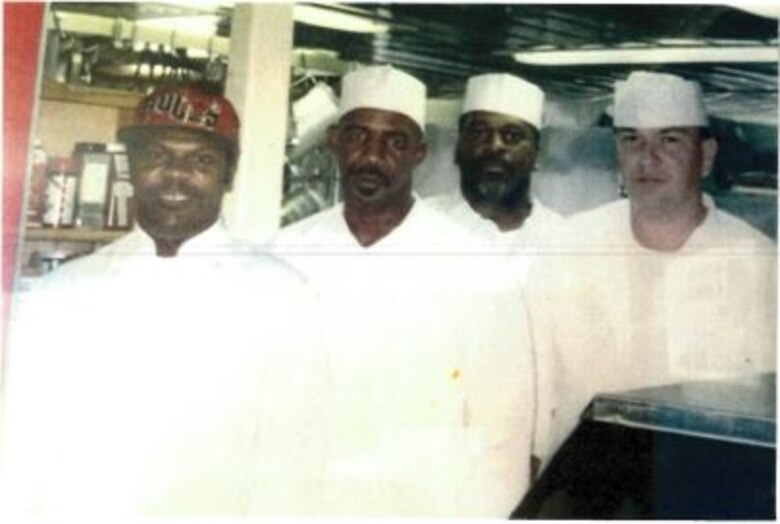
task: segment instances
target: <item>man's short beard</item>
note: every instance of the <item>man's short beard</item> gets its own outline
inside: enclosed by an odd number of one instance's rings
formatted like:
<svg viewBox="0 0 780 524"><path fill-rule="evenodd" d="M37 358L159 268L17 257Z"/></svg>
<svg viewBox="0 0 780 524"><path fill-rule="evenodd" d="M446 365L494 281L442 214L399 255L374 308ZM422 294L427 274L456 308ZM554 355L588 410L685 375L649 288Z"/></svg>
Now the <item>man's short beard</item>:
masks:
<svg viewBox="0 0 780 524"><path fill-rule="evenodd" d="M477 167L473 165L466 165L459 163L461 172L460 185L462 194L467 201L473 205L504 210L514 210L530 203L530 194L531 172L525 173L513 173L513 177L509 179L493 180L484 180L477 172Z"/></svg>

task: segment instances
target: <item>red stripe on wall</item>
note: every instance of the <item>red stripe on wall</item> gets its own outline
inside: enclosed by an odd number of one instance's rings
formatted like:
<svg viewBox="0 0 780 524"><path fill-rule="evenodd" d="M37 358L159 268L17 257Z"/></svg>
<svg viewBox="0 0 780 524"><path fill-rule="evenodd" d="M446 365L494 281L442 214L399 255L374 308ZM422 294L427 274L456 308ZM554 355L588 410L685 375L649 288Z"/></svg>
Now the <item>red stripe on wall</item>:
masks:
<svg viewBox="0 0 780 524"><path fill-rule="evenodd" d="M3 3L3 73L4 77L3 106L3 178L2 233L3 239L2 264L2 326L7 326L11 291L13 283L17 239L20 227L23 193L28 159L30 131L36 86L39 45L43 25L44 3L25 3ZM2 333L8 332L3 328Z"/></svg>

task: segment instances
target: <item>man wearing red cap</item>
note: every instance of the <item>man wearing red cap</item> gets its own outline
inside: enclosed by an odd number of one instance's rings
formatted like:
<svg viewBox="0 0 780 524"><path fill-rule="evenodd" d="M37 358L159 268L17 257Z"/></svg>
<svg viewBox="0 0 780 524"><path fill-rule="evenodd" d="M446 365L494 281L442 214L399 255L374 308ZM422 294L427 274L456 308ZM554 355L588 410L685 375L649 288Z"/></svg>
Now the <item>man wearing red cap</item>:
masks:
<svg viewBox="0 0 780 524"><path fill-rule="evenodd" d="M282 262L231 239L219 221L222 196L228 190L237 161L239 121L229 100L193 86L175 86L157 90L139 104L133 124L118 131L120 139L127 144L136 202L137 228L121 239L42 278L39 286L25 295L16 316L9 355L1 500L6 511L58 516L72 514L298 514L316 510L325 437L312 432L325 429L322 382L325 376L321 358L290 325L307 316L308 302L298 274Z"/></svg>
<svg viewBox="0 0 780 524"><path fill-rule="evenodd" d="M183 243L214 226L218 220L223 192L229 189L236 166L239 122L232 105L223 97L206 94L191 88L178 88L159 91L155 96L146 98L137 108L133 125L120 129L119 138L127 144L135 191L137 220L141 230L153 239L157 255L161 257L176 256Z"/></svg>

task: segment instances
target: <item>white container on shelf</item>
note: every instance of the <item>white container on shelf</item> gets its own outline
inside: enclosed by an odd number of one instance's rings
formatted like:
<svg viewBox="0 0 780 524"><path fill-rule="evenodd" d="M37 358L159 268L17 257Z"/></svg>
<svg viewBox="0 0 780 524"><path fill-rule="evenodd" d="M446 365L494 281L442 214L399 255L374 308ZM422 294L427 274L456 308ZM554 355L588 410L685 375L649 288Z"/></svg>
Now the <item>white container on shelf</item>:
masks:
<svg viewBox="0 0 780 524"><path fill-rule="evenodd" d="M70 227L74 226L77 193L79 177L78 172L78 163L70 157L52 157L49 162L49 168L46 192L46 208L43 219L44 226L55 227Z"/></svg>

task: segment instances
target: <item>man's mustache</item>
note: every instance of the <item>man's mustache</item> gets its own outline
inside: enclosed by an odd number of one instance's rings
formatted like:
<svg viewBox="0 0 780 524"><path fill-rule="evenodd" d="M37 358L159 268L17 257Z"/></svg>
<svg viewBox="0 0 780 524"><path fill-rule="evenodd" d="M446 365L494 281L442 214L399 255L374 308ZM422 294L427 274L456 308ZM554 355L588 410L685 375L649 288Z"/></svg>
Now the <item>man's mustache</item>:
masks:
<svg viewBox="0 0 780 524"><path fill-rule="evenodd" d="M512 171L513 167L506 159L503 154L487 154L478 158L474 159L472 165L474 169L481 170L490 165L491 166L499 165L503 169L508 172Z"/></svg>
<svg viewBox="0 0 780 524"><path fill-rule="evenodd" d="M144 194L150 195L165 192L169 192L175 190L188 197L198 196L199 192L193 185L185 181L177 181L175 182L162 182L151 186L147 186L143 191Z"/></svg>
<svg viewBox="0 0 780 524"><path fill-rule="evenodd" d="M374 176L383 180L383 181L387 181L389 178L384 170L374 165L360 165L351 168L347 171L350 177L366 175Z"/></svg>

